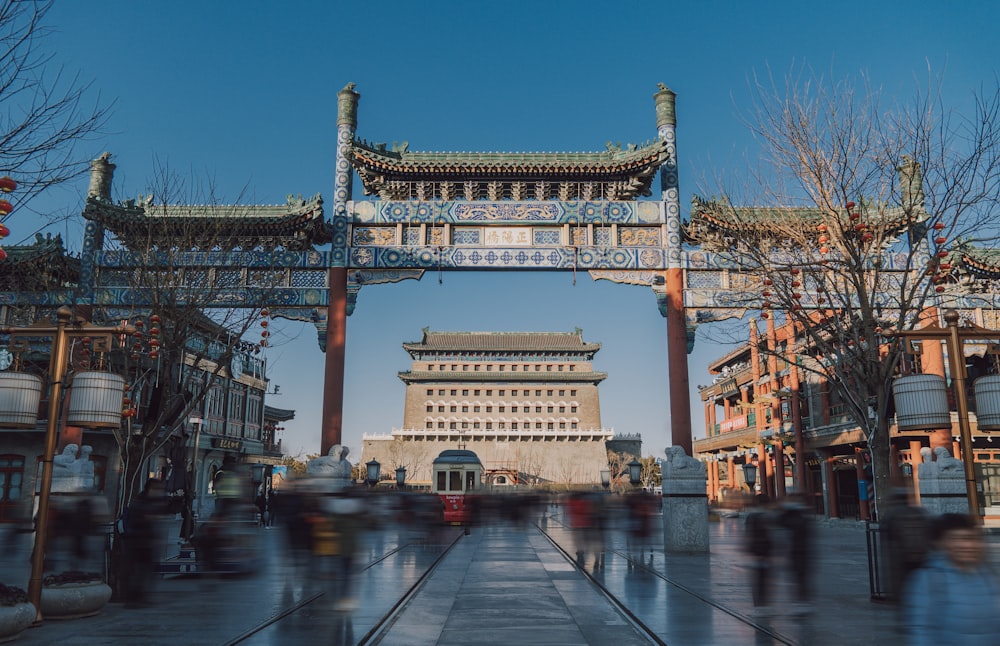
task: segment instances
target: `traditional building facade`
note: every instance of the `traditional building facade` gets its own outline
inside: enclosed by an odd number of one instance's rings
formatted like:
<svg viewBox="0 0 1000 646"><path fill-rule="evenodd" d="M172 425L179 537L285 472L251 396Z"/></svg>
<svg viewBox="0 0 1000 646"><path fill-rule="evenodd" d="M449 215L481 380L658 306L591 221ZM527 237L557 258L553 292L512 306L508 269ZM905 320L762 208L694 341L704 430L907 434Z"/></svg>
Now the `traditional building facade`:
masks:
<svg viewBox="0 0 1000 646"><path fill-rule="evenodd" d="M711 502L724 503L731 494L749 491L742 465L757 464L754 489L771 497L784 495L795 481L795 467L802 459L806 493L813 498L816 511L833 517L870 517L867 494L858 486L871 480L865 435L848 413L848 406L822 376L808 369L806 364L817 359L789 322L777 325L772 318L750 321L747 341L708 365L714 383L697 386L705 408L705 437L694 440L695 455L708 465L708 494ZM984 342L964 345L969 400L973 409L970 415L976 478L980 488L980 506L986 517L1000 517L1000 443L995 445L989 431L978 428L972 382L976 377L997 373L996 345ZM919 500L918 468L923 447L943 447L961 460L957 413L952 412L952 426L929 432L900 430L894 422L890 427L891 465L895 484L911 488ZM923 373L945 375L950 372L946 347L939 341L925 341L919 348L919 354L906 357L909 367L919 366ZM985 328L1000 329L1000 311L989 308L961 311L962 318ZM930 311L930 321L936 322L936 311ZM802 442L795 446L798 433Z"/></svg>
<svg viewBox="0 0 1000 646"><path fill-rule="evenodd" d="M608 450L639 456L639 435L621 436L602 426L598 386L608 375L594 370L593 360L601 345L584 341L580 329L570 333L536 332L440 332L424 329L421 341L402 344L412 359L411 368L398 374L406 385L403 426L388 434L364 434L363 460L378 459L387 478L399 465L407 468L409 483L429 483L431 461L444 449L465 448L476 452L483 463L488 484L499 486L522 484L588 484L599 482L600 470L608 468Z"/></svg>

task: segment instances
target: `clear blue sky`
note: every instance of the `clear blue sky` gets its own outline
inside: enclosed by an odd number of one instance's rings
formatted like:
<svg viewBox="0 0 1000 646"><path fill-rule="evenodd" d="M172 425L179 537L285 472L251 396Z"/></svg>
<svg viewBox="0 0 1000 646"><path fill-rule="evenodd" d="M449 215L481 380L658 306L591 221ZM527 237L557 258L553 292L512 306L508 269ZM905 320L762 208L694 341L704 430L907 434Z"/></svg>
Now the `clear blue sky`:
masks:
<svg viewBox="0 0 1000 646"><path fill-rule="evenodd" d="M892 97L907 98L932 73L944 76L947 102L964 106L980 85L992 83L1000 56L994 30L1000 22L1000 2L974 2L537 2L207 2L61 1L48 16L56 31L48 41L58 62L94 81L94 88L117 102L106 135L91 143L92 157L109 150L117 164L114 194L120 200L140 194L153 176L156 161L215 182L220 195L233 199L247 186L256 203L283 203L287 193L332 196L337 91L352 80L361 94L358 135L375 141L409 141L411 150L532 151L599 151L607 141L640 143L656 136L652 95L659 81L676 90L682 207L701 189L698 178L732 172L757 152L738 116L750 74L770 68L780 75L799 62L840 77L865 72ZM344 440L358 459L362 432L387 432L402 423L403 386L395 374L410 364L400 343L419 339L423 326L438 330L584 331L585 340L603 343L595 367L610 374L601 389L604 426L644 435L644 453L660 456L669 439L665 327L649 288L616 285L570 274L470 273L427 274L422 281L363 288L348 324ZM313 326L275 323L275 346L267 350L272 380L282 392L268 403L296 410L296 420L286 423L285 446L290 453L319 451L323 364ZM50 214L80 212L87 183L86 178L34 205ZM700 334L689 364L692 387L707 380L706 361L729 350ZM44 220L23 212L9 221L13 244L31 237ZM79 241L83 222L78 217L47 229ZM703 413L696 392L691 393L696 436L703 434Z"/></svg>

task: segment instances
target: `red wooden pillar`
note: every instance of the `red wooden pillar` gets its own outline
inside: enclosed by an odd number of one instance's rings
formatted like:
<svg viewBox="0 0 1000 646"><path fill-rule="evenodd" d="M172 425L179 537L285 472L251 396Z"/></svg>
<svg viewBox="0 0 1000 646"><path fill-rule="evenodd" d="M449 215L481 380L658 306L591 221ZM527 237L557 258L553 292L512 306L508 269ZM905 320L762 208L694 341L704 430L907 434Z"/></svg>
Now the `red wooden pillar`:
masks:
<svg viewBox="0 0 1000 646"><path fill-rule="evenodd" d="M919 465L922 463L923 457L920 452L922 444L919 440L909 441L910 464L912 469L913 489L913 499L916 504L920 505L919 474Z"/></svg>
<svg viewBox="0 0 1000 646"><path fill-rule="evenodd" d="M692 456L692 445L690 395L687 354L687 336L686 321L683 300L683 268L671 267L665 271L665 297L667 326L668 370L671 423L671 445L683 448L687 455Z"/></svg>
<svg viewBox="0 0 1000 646"><path fill-rule="evenodd" d="M839 489L834 468L834 458L830 449L821 449L820 451L823 458L824 477L827 484L826 497L827 495L827 508L830 517L835 518L840 516L838 494Z"/></svg>
<svg viewBox="0 0 1000 646"><path fill-rule="evenodd" d="M346 267L331 267L329 271L329 301L327 319L325 364L321 446L321 454L326 455L331 447L342 442L346 335L347 271Z"/></svg>
<svg viewBox="0 0 1000 646"><path fill-rule="evenodd" d="M786 496L785 479L785 473L784 444L780 439L773 445L774 455L774 465L775 490L777 498L782 498Z"/></svg>

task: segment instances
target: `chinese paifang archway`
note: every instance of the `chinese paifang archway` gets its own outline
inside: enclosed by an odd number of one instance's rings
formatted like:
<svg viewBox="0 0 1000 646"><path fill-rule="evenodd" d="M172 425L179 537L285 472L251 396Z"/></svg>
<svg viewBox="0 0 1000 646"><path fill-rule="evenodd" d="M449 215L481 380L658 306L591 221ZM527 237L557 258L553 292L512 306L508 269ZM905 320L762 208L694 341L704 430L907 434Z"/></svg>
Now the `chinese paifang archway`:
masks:
<svg viewBox="0 0 1000 646"><path fill-rule="evenodd" d="M334 197L328 218L320 195L307 199L289 197L287 204L272 206L168 206L133 200L117 203L110 200L113 166L107 154L93 162L84 219L88 220L80 259L54 264L50 257L61 240L40 240L35 246L8 248L11 257L0 270L0 304L53 309L61 305L89 305L110 317L127 316L145 300L124 278L130 271L166 270L225 279L226 289L213 288L211 307L267 306L272 316L315 322L326 357L321 451L341 442L347 316L353 311L360 288L422 277L424 271L499 270L589 272L592 278L651 288L667 329L671 442L690 454L692 437L687 360L697 323L743 315L751 307L737 264L691 232L711 238L725 229L725 221L711 216L709 204L696 202L687 232L681 226L677 169L675 94L662 84L654 95L656 135L649 143L578 153L451 153L410 151L407 144L391 147L357 137L359 95L351 83L339 92ZM167 255L148 252L149 219L154 216L167 225L156 229L168 241L173 225L189 234L205 222L216 222L201 248ZM13 277L19 259L37 263L44 255L49 272L34 275L37 281L56 270L76 275L75 282L61 275L43 285L25 286ZM969 276L995 278L997 261L987 252L968 250ZM351 200L355 175L370 199ZM254 277L266 270L272 281L264 287ZM682 243L705 244L705 250L684 250ZM653 198L655 176L660 178L659 199ZM224 219L226 235L219 238L218 220ZM119 242L114 249L104 243L110 235ZM962 307L962 295L952 298L952 306ZM189 289L196 291L199 283L192 278Z"/></svg>

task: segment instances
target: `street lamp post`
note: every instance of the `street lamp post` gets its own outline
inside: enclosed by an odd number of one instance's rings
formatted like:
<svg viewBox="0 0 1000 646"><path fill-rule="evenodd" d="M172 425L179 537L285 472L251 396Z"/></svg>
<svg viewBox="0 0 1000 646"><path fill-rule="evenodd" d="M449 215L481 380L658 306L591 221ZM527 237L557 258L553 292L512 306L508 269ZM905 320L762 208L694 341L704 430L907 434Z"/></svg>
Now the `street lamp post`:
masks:
<svg viewBox="0 0 1000 646"><path fill-rule="evenodd" d="M199 490L199 446L200 436L203 419L197 416L192 416L189 421L195 428L195 433L193 445L192 472L192 481L191 485L193 491L195 508L194 513L196 518L200 518L201 514L201 496Z"/></svg>
<svg viewBox="0 0 1000 646"><path fill-rule="evenodd" d="M49 371L48 413L36 525L32 557L31 576L28 586L28 599L36 608L36 623L41 622L41 596L45 546L48 529L48 516L58 424L61 408L59 404L68 362L68 339L80 337L99 338L106 348L110 349L114 335L132 336L136 328L127 325L111 326L92 326L80 318L73 320L73 312L68 306L62 306L56 312L56 326L44 325L0 328L0 334L9 334L12 340L19 337L52 337Z"/></svg>
<svg viewBox="0 0 1000 646"><path fill-rule="evenodd" d="M405 488L406 472L405 466L401 466L396 468L395 472L395 476L397 487L397 489L402 490Z"/></svg>

